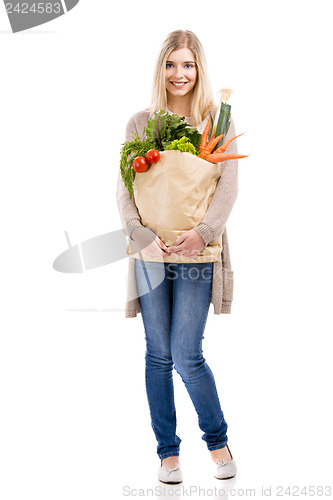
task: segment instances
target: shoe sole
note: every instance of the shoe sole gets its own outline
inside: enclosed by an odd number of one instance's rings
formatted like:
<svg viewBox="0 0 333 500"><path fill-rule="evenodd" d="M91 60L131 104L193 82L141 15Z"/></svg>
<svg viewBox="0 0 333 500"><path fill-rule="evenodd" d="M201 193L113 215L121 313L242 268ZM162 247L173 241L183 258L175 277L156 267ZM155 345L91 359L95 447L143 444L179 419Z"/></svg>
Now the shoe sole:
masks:
<svg viewBox="0 0 333 500"><path fill-rule="evenodd" d="M223 478L215 476L215 475L213 476L217 479L222 480L230 479L236 476L236 473L235 475L228 477L223 477Z"/></svg>
<svg viewBox="0 0 333 500"><path fill-rule="evenodd" d="M159 481L165 484L179 484L183 482L184 481L162 481L160 478Z"/></svg>

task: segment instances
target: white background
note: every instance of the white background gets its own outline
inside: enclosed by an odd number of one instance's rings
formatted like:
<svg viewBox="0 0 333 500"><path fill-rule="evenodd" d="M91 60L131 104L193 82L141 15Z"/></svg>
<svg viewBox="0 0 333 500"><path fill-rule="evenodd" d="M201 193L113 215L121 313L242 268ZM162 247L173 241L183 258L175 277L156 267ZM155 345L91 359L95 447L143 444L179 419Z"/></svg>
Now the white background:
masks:
<svg viewBox="0 0 333 500"><path fill-rule="evenodd" d="M272 488L271 497L277 493L276 487L329 485L332 477L331 343L332 223L332 78L330 73L332 44L330 2L286 1L137 2L82 1L69 13L45 25L13 35L3 8L0 15L1 73L1 173L0 192L2 236L1 251L1 317L0 410L1 497L5 500L34 498L72 500L123 498L124 486L135 496L141 489L156 488L159 462L146 399L144 380L144 333L141 315L134 319L124 318L126 260L81 274L62 274L52 269L54 259L67 248L64 230L68 232L72 244L121 228L115 197L120 148L130 116L150 104L153 68L165 35L176 29L194 30L204 46L215 96L221 87L230 87L234 93L230 101L237 133L246 132L238 141L238 152L251 155L239 163L239 196L227 225L235 287L232 315L214 315L211 308L205 332L204 355L214 374L228 429L229 445L239 470L235 480L221 482L212 477L210 455L202 438L194 408L177 372L174 376L184 487L218 488L235 488L230 497L250 487L261 497L261 487ZM177 492L166 489L165 498Z"/></svg>

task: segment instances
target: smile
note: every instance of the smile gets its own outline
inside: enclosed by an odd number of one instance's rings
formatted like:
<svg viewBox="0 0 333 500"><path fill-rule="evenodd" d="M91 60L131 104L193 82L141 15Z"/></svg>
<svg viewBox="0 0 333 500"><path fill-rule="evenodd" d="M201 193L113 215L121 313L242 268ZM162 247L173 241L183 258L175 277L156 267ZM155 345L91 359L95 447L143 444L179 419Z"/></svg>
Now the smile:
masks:
<svg viewBox="0 0 333 500"><path fill-rule="evenodd" d="M189 82L171 82L172 85L177 88L182 88Z"/></svg>

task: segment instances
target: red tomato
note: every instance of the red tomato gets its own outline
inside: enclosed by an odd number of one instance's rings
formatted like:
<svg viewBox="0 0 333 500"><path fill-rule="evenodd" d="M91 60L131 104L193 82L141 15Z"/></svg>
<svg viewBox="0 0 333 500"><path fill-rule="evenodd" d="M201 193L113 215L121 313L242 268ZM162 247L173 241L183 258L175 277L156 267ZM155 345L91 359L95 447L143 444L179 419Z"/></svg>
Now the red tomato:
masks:
<svg viewBox="0 0 333 500"><path fill-rule="evenodd" d="M148 151L146 155L146 158L148 162L153 164L158 162L160 158L160 153L156 149L152 149Z"/></svg>
<svg viewBox="0 0 333 500"><path fill-rule="evenodd" d="M148 162L145 157L139 156L135 158L133 162L133 168L136 172L141 173L146 171L148 167Z"/></svg>

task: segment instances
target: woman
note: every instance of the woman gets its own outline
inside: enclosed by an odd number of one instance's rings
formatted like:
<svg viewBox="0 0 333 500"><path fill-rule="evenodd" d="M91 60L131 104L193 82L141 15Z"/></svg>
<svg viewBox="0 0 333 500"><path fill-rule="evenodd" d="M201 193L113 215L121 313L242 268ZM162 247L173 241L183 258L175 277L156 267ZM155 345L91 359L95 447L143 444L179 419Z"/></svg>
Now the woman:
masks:
<svg viewBox="0 0 333 500"><path fill-rule="evenodd" d="M139 297L127 301L126 317L133 317L141 311L146 337L146 387L152 426L158 443L157 452L162 462L157 477L164 483L178 483L182 481L182 473L179 460L179 447L181 440L176 433L176 417L172 377L173 365L182 378L199 418L199 424L215 467L214 476L222 480L236 475L236 466L227 444L227 424L221 409L213 375L202 354L202 340L210 303L214 304L215 314L230 313L233 283L225 225L237 196L237 160L229 160L222 165L222 173L204 218L197 227L184 232L169 248L156 234L148 246L143 249L144 260L129 258L129 288L135 286ZM188 124L196 127L201 134L209 118L211 128L216 112L208 79L204 52L198 38L190 31L177 30L168 35L162 47L155 71L153 96L151 108L134 114L127 126L126 141L133 140L135 132L143 141L148 118L156 111L163 110L184 116ZM131 200L119 174L117 193L117 203L126 234L134 241L139 240L143 230L134 196ZM155 274L160 266L164 266L165 275L161 284L147 293L145 289L147 273ZM220 238L222 242L222 251L209 258L205 254L207 246L213 244ZM226 139L236 136L232 119ZM236 141L232 141L228 151L237 153ZM165 262L148 261L162 256ZM172 264L167 261L169 255L173 255Z"/></svg>

